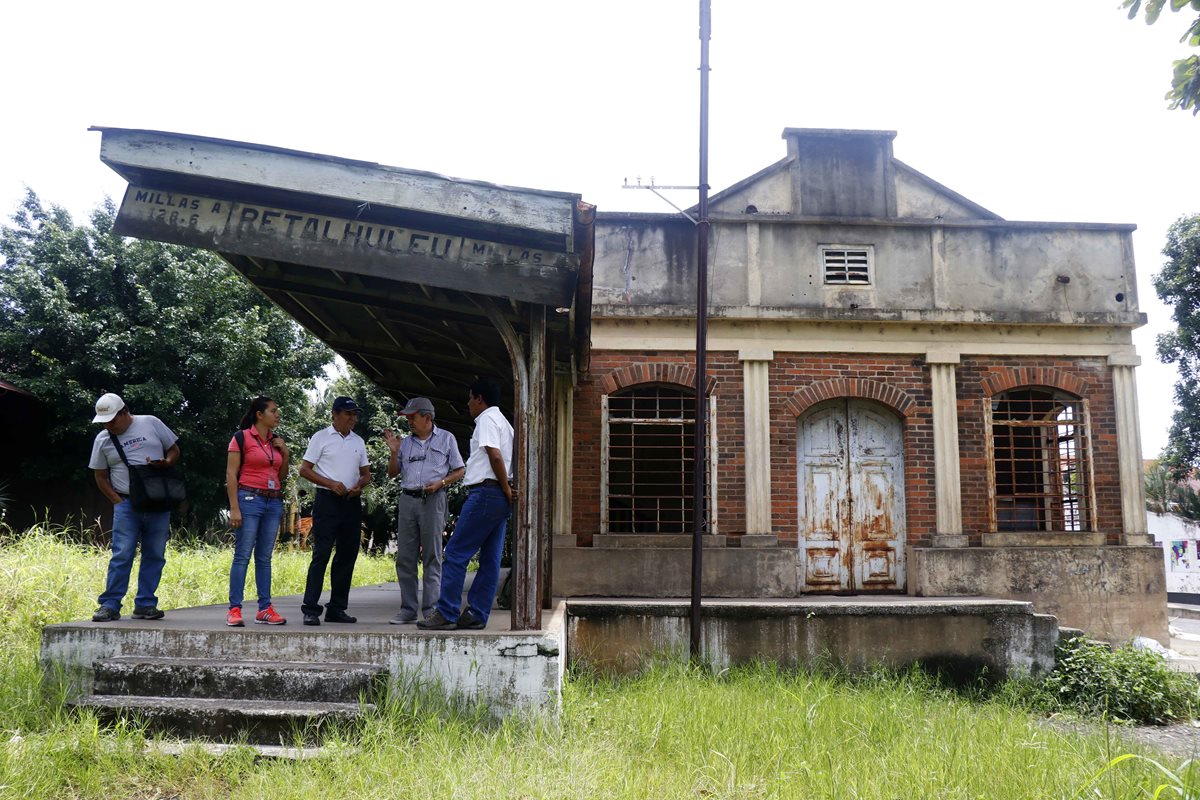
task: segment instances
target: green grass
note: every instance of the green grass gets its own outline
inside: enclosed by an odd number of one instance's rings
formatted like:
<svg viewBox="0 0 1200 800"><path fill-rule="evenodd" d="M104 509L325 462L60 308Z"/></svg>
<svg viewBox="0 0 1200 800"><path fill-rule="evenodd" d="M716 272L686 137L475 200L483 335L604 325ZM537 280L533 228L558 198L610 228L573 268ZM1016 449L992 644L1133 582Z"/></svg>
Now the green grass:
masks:
<svg viewBox="0 0 1200 800"><path fill-rule="evenodd" d="M105 570L105 554L42 531L0 546L0 605L5 615L0 640L0 797L181 798L667 798L1131 798L1150 797L1180 763L1145 751L1104 771L1127 748L1099 737L1062 732L1008 703L965 699L918 673L855 678L784 673L762 665L717 674L677 664L656 666L636 678L615 681L574 674L565 686L561 720L512 719L496 724L478 709L459 708L426 693L397 693L376 715L334 737L326 754L313 762L262 761L246 748L218 759L193 748L178 758L146 751L144 735L134 726L101 730L91 716L65 713L56 698L44 696L35 659L40 626L89 614ZM171 551L163 584L164 607L222 602L230 557L228 549L197 547ZM299 591L308 555L283 552L276 555L276 592ZM364 559L355 575L364 584L389 578L390 559ZM1176 773L1177 784L1191 782L1194 795L1198 781Z"/></svg>

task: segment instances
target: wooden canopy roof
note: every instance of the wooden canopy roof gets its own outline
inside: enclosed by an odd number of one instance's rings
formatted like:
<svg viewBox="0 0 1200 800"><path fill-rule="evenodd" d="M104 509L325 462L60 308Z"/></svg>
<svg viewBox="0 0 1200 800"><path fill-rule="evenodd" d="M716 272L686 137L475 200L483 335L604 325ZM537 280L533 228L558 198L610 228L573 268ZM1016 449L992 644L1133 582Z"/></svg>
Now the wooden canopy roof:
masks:
<svg viewBox="0 0 1200 800"><path fill-rule="evenodd" d="M545 306L548 339L556 372L586 368L590 330L593 209L574 194L509 187L275 147L157 131L93 127L102 133L101 159L130 182L115 227L120 234L209 249L220 254L267 297L397 400L420 395L433 399L440 424L468 437L467 387L477 377L492 377L510 392L513 383L511 358L495 328L498 313L521 337L528 333L531 306Z"/></svg>

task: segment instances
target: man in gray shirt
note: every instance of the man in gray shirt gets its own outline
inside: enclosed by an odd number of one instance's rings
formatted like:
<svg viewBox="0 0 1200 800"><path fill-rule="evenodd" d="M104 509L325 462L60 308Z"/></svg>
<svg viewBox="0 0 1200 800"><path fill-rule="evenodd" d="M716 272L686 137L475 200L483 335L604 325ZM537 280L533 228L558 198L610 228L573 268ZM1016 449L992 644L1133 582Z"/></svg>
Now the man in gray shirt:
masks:
<svg viewBox="0 0 1200 800"><path fill-rule="evenodd" d="M389 620L393 625L417 622L417 558L420 551L423 571L421 606L422 618L432 611L440 594L442 554L442 538L447 519L447 501L446 488L464 475L464 463L453 434L436 426L434 406L428 398L418 397L411 399L400 413L408 417L411 434L403 439L390 430L384 430L385 440L392 454L387 466L389 478L402 474L398 511L396 570L401 593L401 610Z"/></svg>
<svg viewBox="0 0 1200 800"><path fill-rule="evenodd" d="M165 613L159 609L156 593L165 563L165 549L169 533L170 511L138 511L130 501L130 475L125 463L162 468L170 467L178 461L180 454L176 435L156 417L147 415L132 415L122 399L117 394L107 393L96 402L94 422L105 427L95 438L89 463L98 487L113 505L112 550L104 592L99 597L99 607L93 615L93 622L118 621L123 599L128 589L133 558L140 544L141 556L133 615L134 619L161 619ZM119 440L126 456L122 459L112 438Z"/></svg>

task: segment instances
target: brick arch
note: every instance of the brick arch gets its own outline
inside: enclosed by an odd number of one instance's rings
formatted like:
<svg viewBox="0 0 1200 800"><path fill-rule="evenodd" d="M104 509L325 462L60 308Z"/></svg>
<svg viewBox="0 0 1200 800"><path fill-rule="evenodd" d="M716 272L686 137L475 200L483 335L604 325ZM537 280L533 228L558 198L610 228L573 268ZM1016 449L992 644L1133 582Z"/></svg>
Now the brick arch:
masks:
<svg viewBox="0 0 1200 800"><path fill-rule="evenodd" d="M694 389L696 377L695 369L684 365L657 363L643 363L629 366L615 370L604 376L600 383L602 390L605 394L613 394L623 389L640 384L653 383L672 384ZM706 376L706 394L714 393L717 381L711 376Z"/></svg>
<svg viewBox="0 0 1200 800"><path fill-rule="evenodd" d="M874 400L893 409L903 417L908 417L916 403L915 399L903 391L883 382L867 379L857 379L838 378L813 383L797 391L785 402L784 407L789 415L798 417L811 407L823 401L837 398L852 397Z"/></svg>
<svg viewBox="0 0 1200 800"><path fill-rule="evenodd" d="M1021 387L1044 386L1061 390L1079 397L1086 397L1090 387L1086 380L1074 374L1065 372L1057 368L1043 367L1022 367L997 370L981 380L980 384L985 396L990 397L1000 392Z"/></svg>

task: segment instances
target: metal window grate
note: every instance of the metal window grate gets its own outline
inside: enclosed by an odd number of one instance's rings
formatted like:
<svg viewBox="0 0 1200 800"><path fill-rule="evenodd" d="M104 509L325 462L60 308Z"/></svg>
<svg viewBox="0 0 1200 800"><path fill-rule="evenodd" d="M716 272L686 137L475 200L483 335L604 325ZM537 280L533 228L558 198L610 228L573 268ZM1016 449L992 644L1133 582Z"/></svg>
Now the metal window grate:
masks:
<svg viewBox="0 0 1200 800"><path fill-rule="evenodd" d="M822 253L825 283L835 285L869 285L871 281L870 269L871 253L869 247L855 248L844 248L824 247Z"/></svg>
<svg viewBox="0 0 1200 800"><path fill-rule="evenodd" d="M1093 530L1087 413L1086 402L1051 390L1023 389L996 395L990 402L995 524L997 531L1055 531L1073 532Z"/></svg>
<svg viewBox="0 0 1200 800"><path fill-rule="evenodd" d="M692 492L695 464L692 451L695 421L695 403L691 393L665 386L638 386L607 398L608 422L605 471L607 479L606 530L610 533L687 533L693 528ZM710 477L706 476L706 495Z"/></svg>

